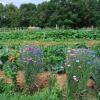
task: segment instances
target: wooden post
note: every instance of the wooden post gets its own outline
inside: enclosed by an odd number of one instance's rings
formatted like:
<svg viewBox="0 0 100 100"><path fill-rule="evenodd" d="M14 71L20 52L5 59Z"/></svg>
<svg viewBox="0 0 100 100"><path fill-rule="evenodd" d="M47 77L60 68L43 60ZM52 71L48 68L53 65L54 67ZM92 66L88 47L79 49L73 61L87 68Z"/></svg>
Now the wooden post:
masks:
<svg viewBox="0 0 100 100"><path fill-rule="evenodd" d="M58 29L58 25L56 23L56 29Z"/></svg>

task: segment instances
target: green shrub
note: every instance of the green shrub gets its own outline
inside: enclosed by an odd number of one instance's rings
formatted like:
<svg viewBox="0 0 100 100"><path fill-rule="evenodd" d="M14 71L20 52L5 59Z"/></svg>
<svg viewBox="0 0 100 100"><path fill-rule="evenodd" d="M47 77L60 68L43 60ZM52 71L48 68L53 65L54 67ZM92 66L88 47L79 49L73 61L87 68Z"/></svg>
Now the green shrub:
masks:
<svg viewBox="0 0 100 100"><path fill-rule="evenodd" d="M48 46L44 48L44 57L46 65L45 65L48 70L57 71L55 72L64 71L64 62L67 50L67 49L66 45L51 45L53 46Z"/></svg>

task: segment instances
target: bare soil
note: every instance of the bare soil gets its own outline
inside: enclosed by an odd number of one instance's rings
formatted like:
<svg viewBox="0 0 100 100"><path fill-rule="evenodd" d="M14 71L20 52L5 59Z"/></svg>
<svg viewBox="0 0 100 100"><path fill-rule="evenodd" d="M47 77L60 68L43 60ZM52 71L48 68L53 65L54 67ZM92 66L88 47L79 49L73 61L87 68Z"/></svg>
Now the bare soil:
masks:
<svg viewBox="0 0 100 100"><path fill-rule="evenodd" d="M11 84L12 83L12 79L6 76L4 72L0 70L0 78L4 79L4 82L8 84Z"/></svg>
<svg viewBox="0 0 100 100"><path fill-rule="evenodd" d="M47 71L44 71L44 72L37 74L36 79L34 83L35 83L34 86L35 84L37 88L43 88L47 86L48 84L48 77L49 77L51 73ZM67 74L63 73L61 74L54 74L57 82L61 88L64 88L66 84L67 76ZM25 82L24 72L22 71L18 71L16 77L17 84L20 88L24 88ZM0 78L3 78L5 83L10 84L13 82L11 78L7 77L4 72L5 71L0 71Z"/></svg>

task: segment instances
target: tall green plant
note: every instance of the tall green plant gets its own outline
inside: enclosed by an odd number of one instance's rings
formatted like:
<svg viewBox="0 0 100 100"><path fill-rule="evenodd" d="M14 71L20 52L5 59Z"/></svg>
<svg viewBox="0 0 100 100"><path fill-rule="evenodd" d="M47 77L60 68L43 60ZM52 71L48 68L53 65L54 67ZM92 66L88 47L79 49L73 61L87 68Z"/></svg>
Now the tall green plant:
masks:
<svg viewBox="0 0 100 100"><path fill-rule="evenodd" d="M23 47L21 53L19 60L20 63L19 64L22 68L22 69L25 73L25 78L26 88L28 88L28 90L33 83L34 85L34 81L37 73L42 71L43 69L43 54L42 49L38 46L32 45L34 46L30 45L27 45Z"/></svg>
<svg viewBox="0 0 100 100"><path fill-rule="evenodd" d="M82 51L80 50L73 51L75 52L74 54L70 53L68 54L67 59L66 68L68 75L68 89L67 93L69 100L73 99L76 100L84 100L84 98L86 94L86 85L88 80L91 75L93 75L94 72L95 74L95 69L97 65L96 60L94 56L95 55L90 55L93 53L90 53L87 51L84 52L84 48Z"/></svg>

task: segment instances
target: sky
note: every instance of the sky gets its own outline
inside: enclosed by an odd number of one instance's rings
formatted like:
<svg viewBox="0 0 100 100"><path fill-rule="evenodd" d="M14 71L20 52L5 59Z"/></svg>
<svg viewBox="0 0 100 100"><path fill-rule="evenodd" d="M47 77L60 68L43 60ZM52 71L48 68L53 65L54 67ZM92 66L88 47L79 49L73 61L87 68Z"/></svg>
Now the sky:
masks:
<svg viewBox="0 0 100 100"><path fill-rule="evenodd" d="M5 4L3 5L7 4L12 3L19 7L22 3L33 3L38 4L44 1L50 1L48 0L0 0L0 4L1 3Z"/></svg>

